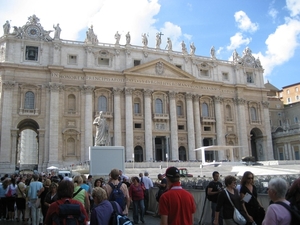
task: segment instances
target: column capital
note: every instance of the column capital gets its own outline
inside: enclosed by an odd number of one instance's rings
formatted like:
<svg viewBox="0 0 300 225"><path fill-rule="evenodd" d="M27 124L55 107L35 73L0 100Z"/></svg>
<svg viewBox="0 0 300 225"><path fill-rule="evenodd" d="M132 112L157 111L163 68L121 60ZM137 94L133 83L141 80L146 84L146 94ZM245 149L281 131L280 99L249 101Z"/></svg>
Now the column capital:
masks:
<svg viewBox="0 0 300 225"><path fill-rule="evenodd" d="M63 85L61 83L49 82L48 87L49 88L51 92L59 92L63 87Z"/></svg>
<svg viewBox="0 0 300 225"><path fill-rule="evenodd" d="M134 88L125 88L125 94L128 95L132 95L132 93L134 90Z"/></svg>
<svg viewBox="0 0 300 225"><path fill-rule="evenodd" d="M15 81L3 81L2 83L5 90L13 89L16 83Z"/></svg>
<svg viewBox="0 0 300 225"><path fill-rule="evenodd" d="M153 91L149 89L144 89L143 93L144 91L144 96L148 96L149 98L151 96Z"/></svg>
<svg viewBox="0 0 300 225"><path fill-rule="evenodd" d="M234 101L236 105L245 105L246 101L245 99L241 98L235 98Z"/></svg>
<svg viewBox="0 0 300 225"><path fill-rule="evenodd" d="M113 94L116 95L120 95L123 91L123 89L121 88L113 88Z"/></svg>
<svg viewBox="0 0 300 225"><path fill-rule="evenodd" d="M193 97L193 98L195 101L199 101L199 98L202 96L198 94L194 94Z"/></svg>
<svg viewBox="0 0 300 225"><path fill-rule="evenodd" d="M223 102L223 98L219 96L216 96L213 98L215 103L219 103L222 104Z"/></svg>
<svg viewBox="0 0 300 225"><path fill-rule="evenodd" d="M173 91L169 91L169 97L173 99L176 97L177 93L178 92Z"/></svg>
<svg viewBox="0 0 300 225"><path fill-rule="evenodd" d="M186 99L190 99L189 100L193 98L193 94L188 92L184 95L186 95Z"/></svg>
<svg viewBox="0 0 300 225"><path fill-rule="evenodd" d="M80 88L86 93L84 94L92 94L95 88L96 87L88 85L84 85Z"/></svg>
<svg viewBox="0 0 300 225"><path fill-rule="evenodd" d="M261 105L262 104L264 108L269 108L269 102L267 101L261 101Z"/></svg>

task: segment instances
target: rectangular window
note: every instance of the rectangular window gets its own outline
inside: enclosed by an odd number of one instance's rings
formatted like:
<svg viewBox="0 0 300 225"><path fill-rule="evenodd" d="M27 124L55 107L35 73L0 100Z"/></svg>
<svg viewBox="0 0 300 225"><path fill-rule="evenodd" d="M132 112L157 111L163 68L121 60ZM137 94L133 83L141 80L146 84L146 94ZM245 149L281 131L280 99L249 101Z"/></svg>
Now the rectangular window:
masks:
<svg viewBox="0 0 300 225"><path fill-rule="evenodd" d="M109 65L109 59L107 58L103 58L99 57L98 60L98 65Z"/></svg>
<svg viewBox="0 0 300 225"><path fill-rule="evenodd" d="M178 130L184 130L184 125L178 125Z"/></svg>
<svg viewBox="0 0 300 225"><path fill-rule="evenodd" d="M30 46L26 46L25 56L25 60L36 61L38 60L38 47Z"/></svg>
<svg viewBox="0 0 300 225"><path fill-rule="evenodd" d="M300 159L299 156L300 158L299 153L299 146L293 146L294 150L295 158L295 160L299 160Z"/></svg>
<svg viewBox="0 0 300 225"><path fill-rule="evenodd" d="M134 126L135 124L135 128L139 129L142 128L142 124L140 123L135 123Z"/></svg>
<svg viewBox="0 0 300 225"><path fill-rule="evenodd" d="M295 97L297 101L299 100L299 96L298 95Z"/></svg>
<svg viewBox="0 0 300 225"><path fill-rule="evenodd" d="M205 126L204 127L204 131L211 131L211 127Z"/></svg>
<svg viewBox="0 0 300 225"><path fill-rule="evenodd" d="M180 116L182 115L182 110L181 106L177 106L177 115Z"/></svg>
<svg viewBox="0 0 300 225"><path fill-rule="evenodd" d="M200 72L201 76L204 76L208 77L209 75L208 70L202 70L201 68Z"/></svg>
<svg viewBox="0 0 300 225"><path fill-rule="evenodd" d="M77 64L77 56L75 55L69 55L68 58L68 64Z"/></svg>
<svg viewBox="0 0 300 225"><path fill-rule="evenodd" d="M135 114L139 114L140 112L140 107L139 103L134 103L134 112Z"/></svg>
<svg viewBox="0 0 300 225"><path fill-rule="evenodd" d="M249 72L246 72L247 78L247 83L254 83L253 73Z"/></svg>
<svg viewBox="0 0 300 225"><path fill-rule="evenodd" d="M225 81L229 80L228 77L228 73L222 73L222 76L223 80L227 80Z"/></svg>
<svg viewBox="0 0 300 225"><path fill-rule="evenodd" d="M291 103L292 102L290 97L288 97L287 100L288 103Z"/></svg>
<svg viewBox="0 0 300 225"><path fill-rule="evenodd" d="M141 61L139 60L134 60L134 66L137 66L141 64Z"/></svg>

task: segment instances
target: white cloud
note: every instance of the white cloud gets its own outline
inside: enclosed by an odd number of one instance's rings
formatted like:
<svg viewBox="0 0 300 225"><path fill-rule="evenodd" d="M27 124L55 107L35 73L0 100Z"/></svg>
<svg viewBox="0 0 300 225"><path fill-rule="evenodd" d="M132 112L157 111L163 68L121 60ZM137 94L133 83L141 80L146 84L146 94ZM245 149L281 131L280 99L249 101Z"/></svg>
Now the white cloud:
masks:
<svg viewBox="0 0 300 225"><path fill-rule="evenodd" d="M273 19L274 20L277 18L278 12L276 9L272 8L270 8L268 12L268 13Z"/></svg>
<svg viewBox="0 0 300 225"><path fill-rule="evenodd" d="M276 31L272 34L270 34L266 41L267 49L266 53L264 55L260 52L252 55L259 56L263 67L265 71L264 75L266 76L270 75L274 67L278 66L286 62L293 57L296 49L299 45L298 40L300 33L300 21L293 19L286 19L286 23L277 27Z"/></svg>
<svg viewBox="0 0 300 225"><path fill-rule="evenodd" d="M252 23L250 19L245 12L241 11L237 11L234 16L240 30L241 29L243 31L254 32L258 29L258 25L256 23Z"/></svg>
<svg viewBox="0 0 300 225"><path fill-rule="evenodd" d="M300 1L298 0L286 0L287 7L290 12L291 12L291 16L293 17L299 14L300 14Z"/></svg>
<svg viewBox="0 0 300 225"><path fill-rule="evenodd" d="M242 45L247 45L251 42L251 38L244 38L242 33L239 32L234 35L235 36L230 37L230 42L231 42L229 46L225 47L228 49L226 50L232 50L237 49Z"/></svg>

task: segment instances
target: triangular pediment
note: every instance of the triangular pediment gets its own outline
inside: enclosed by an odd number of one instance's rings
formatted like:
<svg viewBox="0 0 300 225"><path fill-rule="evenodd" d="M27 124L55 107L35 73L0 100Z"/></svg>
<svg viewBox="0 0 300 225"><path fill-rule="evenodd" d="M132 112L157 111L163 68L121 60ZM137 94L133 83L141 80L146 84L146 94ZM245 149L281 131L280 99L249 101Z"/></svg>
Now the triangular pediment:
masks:
<svg viewBox="0 0 300 225"><path fill-rule="evenodd" d="M192 75L186 72L174 65L160 58L134 67L125 70L122 72L126 75L130 75L149 76L153 77L170 78L187 79L187 78L191 79L195 79Z"/></svg>

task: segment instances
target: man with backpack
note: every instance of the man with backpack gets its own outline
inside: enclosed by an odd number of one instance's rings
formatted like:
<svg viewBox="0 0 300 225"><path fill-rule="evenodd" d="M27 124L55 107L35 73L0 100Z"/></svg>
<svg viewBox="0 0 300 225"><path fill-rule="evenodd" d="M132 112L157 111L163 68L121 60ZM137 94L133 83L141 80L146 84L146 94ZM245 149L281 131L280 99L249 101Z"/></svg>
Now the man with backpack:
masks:
<svg viewBox="0 0 300 225"><path fill-rule="evenodd" d="M124 215L128 215L128 211L130 204L130 199L128 189L126 185L120 181L119 180L119 170L117 169L112 169L110 173L110 179L107 185L105 185L104 189L106 190L109 202L110 201L115 201L119 204L123 211L123 213Z"/></svg>
<svg viewBox="0 0 300 225"><path fill-rule="evenodd" d="M219 173L218 171L214 171L212 174L213 180L208 184L207 191L207 198L210 202L211 200L211 206L212 216L211 214L212 220L212 225L215 217L215 212L217 204L218 196L221 191L222 193L222 184L219 180ZM223 225L223 217L220 211L219 218L219 225Z"/></svg>
<svg viewBox="0 0 300 225"><path fill-rule="evenodd" d="M59 184L57 191L58 199L60 199L50 204L48 209L45 221L45 225L54 225L52 224L61 225L71 224L78 225L86 225L89 218L83 205L80 201L72 199L74 189L74 185L72 181L66 180L62 180Z"/></svg>

